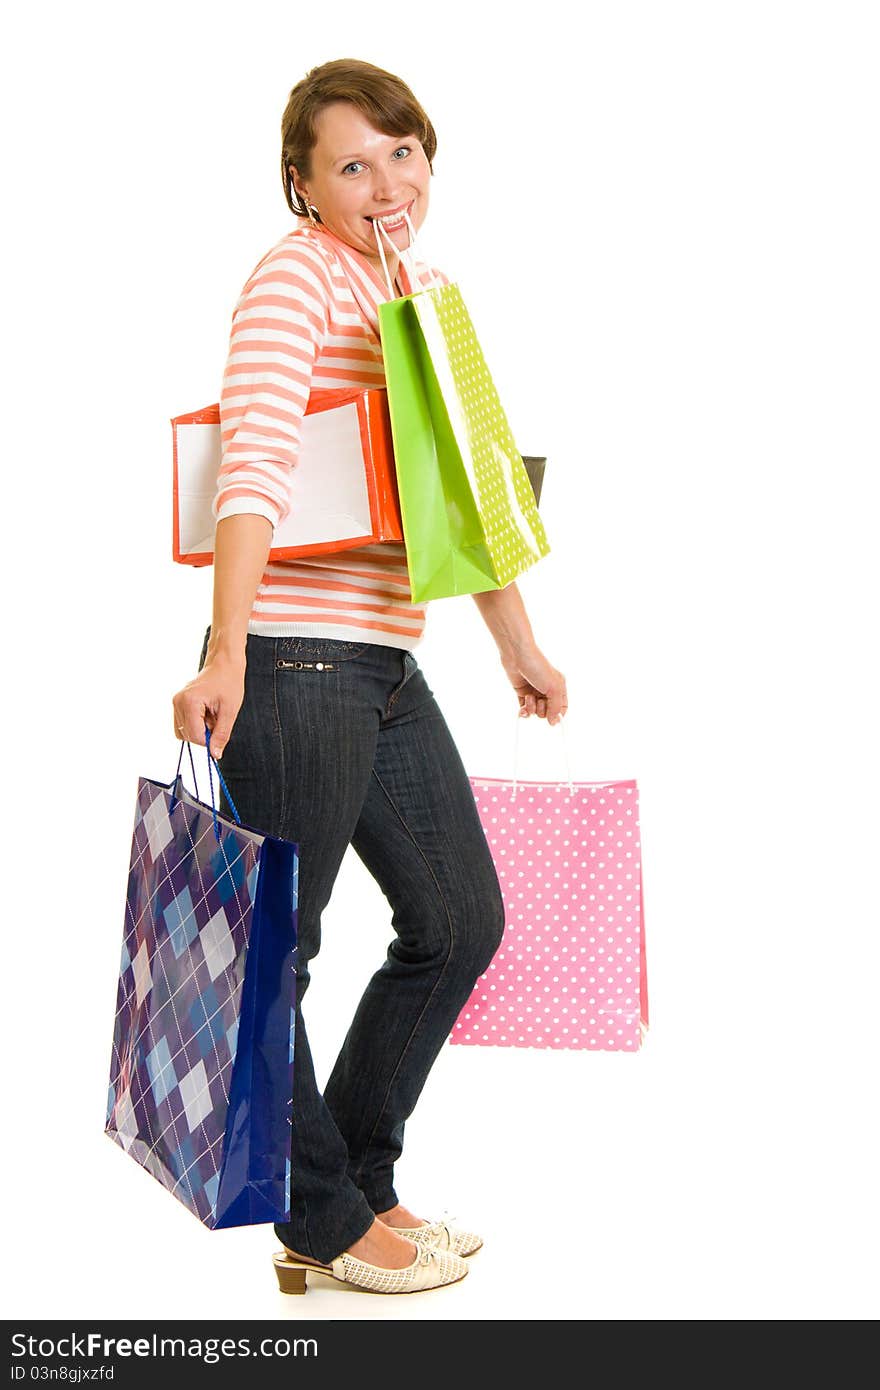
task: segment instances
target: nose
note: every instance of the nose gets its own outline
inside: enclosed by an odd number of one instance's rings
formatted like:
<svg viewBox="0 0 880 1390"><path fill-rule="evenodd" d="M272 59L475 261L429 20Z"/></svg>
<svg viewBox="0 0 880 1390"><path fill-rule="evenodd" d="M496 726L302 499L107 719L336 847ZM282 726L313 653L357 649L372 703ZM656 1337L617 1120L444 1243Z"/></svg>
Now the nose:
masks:
<svg viewBox="0 0 880 1390"><path fill-rule="evenodd" d="M375 180L373 186L373 198L376 205L391 208L396 207L407 200L404 194L396 184L391 184L389 180L378 176Z"/></svg>

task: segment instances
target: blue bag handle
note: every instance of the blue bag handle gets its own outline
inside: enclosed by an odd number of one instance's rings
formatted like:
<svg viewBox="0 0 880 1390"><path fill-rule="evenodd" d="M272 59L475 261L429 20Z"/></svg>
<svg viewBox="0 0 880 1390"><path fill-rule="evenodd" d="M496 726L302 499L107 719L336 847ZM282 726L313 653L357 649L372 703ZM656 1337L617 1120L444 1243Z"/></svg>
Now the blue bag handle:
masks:
<svg viewBox="0 0 880 1390"><path fill-rule="evenodd" d="M220 833L215 803L212 773L212 761L216 769L219 780L228 800L237 824L241 825L241 819L222 774L219 765L210 750L210 729L205 725L206 750L208 755L208 766L212 813L215 836L219 844ZM190 741L185 741L189 755L193 776L196 798L199 799L197 780ZM177 783L180 773L184 744L182 739L178 762L173 785ZM174 810L177 802L172 791L170 811Z"/></svg>

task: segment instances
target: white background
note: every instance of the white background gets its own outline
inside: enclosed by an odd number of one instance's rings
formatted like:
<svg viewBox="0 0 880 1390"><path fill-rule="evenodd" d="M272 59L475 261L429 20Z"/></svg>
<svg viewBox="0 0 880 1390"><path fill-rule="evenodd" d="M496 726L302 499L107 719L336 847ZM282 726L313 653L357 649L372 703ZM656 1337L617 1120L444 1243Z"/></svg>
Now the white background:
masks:
<svg viewBox="0 0 880 1390"><path fill-rule="evenodd" d="M11 20L3 86L6 141L3 281L6 715L4 750L4 1253L7 1317L750 1319L850 1319L876 1316L875 1283L877 600L876 537L878 256L876 7L851 3L647 3L309 7L255 0L253 4L45 5ZM522 452L548 455L542 507L553 553L520 582L539 645L569 679L568 737L574 777L639 779L652 1029L639 1056L445 1047L407 1130L400 1198L428 1218L446 1209L486 1238L463 1285L410 1299L372 1298L317 1279L306 1299L283 1299L274 1282L270 1227L209 1233L102 1134L134 798L139 775L170 781L177 761L170 696L194 674L210 609L210 576L170 561L171 416L217 400L235 299L252 266L293 223L280 186L280 119L290 88L315 64L340 56L365 58L403 76L431 115L440 139L422 250L461 284ZM516 703L473 602L435 601L417 655L473 775L510 775ZM386 900L351 852L326 915L307 1013L320 1075L326 1076L366 978L383 958L390 931ZM522 777L564 777L561 732L533 719L522 726Z"/></svg>

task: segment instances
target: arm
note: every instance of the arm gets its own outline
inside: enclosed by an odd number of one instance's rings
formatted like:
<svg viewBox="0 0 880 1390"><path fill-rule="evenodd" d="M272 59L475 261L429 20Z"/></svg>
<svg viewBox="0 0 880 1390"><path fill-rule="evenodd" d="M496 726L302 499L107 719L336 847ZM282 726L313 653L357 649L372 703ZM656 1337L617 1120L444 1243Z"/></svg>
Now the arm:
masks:
<svg viewBox="0 0 880 1390"><path fill-rule="evenodd" d="M472 596L483 618L493 635L502 657L534 645L534 638L523 601L516 584L512 582L504 588L477 593Z"/></svg>
<svg viewBox="0 0 880 1390"><path fill-rule="evenodd" d="M205 744L205 726L211 730L211 754L218 759L223 752L244 699L247 630L254 599L267 559L273 535L272 523L261 514L243 513L228 516L217 523L215 538L213 609L210 635L203 665L198 675L173 697L175 737L201 745Z"/></svg>
<svg viewBox="0 0 880 1390"><path fill-rule="evenodd" d="M534 713L555 725L568 708L568 701L565 678L562 673L552 666L536 645L523 600L515 582L501 589L477 593L472 596L498 647L503 667L519 699L521 716L527 717Z"/></svg>
<svg viewBox="0 0 880 1390"><path fill-rule="evenodd" d="M248 623L257 589L266 565L273 535L272 525L263 515L243 513L224 518L216 525L212 624L205 662L221 659L244 664Z"/></svg>
<svg viewBox="0 0 880 1390"><path fill-rule="evenodd" d="M301 424L309 395L312 372L328 327L332 287L318 251L305 247L281 247L263 260L249 278L234 312L220 404L222 456L213 508L215 522L213 614L209 642L201 672L173 697L175 737L204 744L206 724L211 731L213 755L221 756L244 698L247 629L257 589L266 566L274 532L290 510L290 476L298 455Z"/></svg>
<svg viewBox="0 0 880 1390"><path fill-rule="evenodd" d="M212 512L217 523L232 515L246 513L264 515L276 529L289 514L291 477L299 452L301 427L311 388L312 374L328 331L333 288L321 254L315 247L303 245L278 247L251 273L234 312L220 402L221 461Z"/></svg>

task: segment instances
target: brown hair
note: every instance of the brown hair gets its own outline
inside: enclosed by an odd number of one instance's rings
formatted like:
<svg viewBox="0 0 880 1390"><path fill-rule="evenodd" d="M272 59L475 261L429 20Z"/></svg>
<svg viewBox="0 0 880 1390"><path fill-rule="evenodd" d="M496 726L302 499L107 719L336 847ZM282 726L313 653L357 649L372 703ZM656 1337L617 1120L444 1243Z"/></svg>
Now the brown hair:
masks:
<svg viewBox="0 0 880 1390"><path fill-rule="evenodd" d="M309 214L293 187L289 166L293 164L303 181L312 178L311 156L317 141L315 120L322 107L335 102L346 101L357 107L375 129L389 135L417 135L433 173L432 161L436 152L437 140L433 125L408 86L398 77L369 63L353 59L332 60L310 70L290 93L281 123L282 144L281 169L285 197L289 208L298 216L305 217Z"/></svg>

